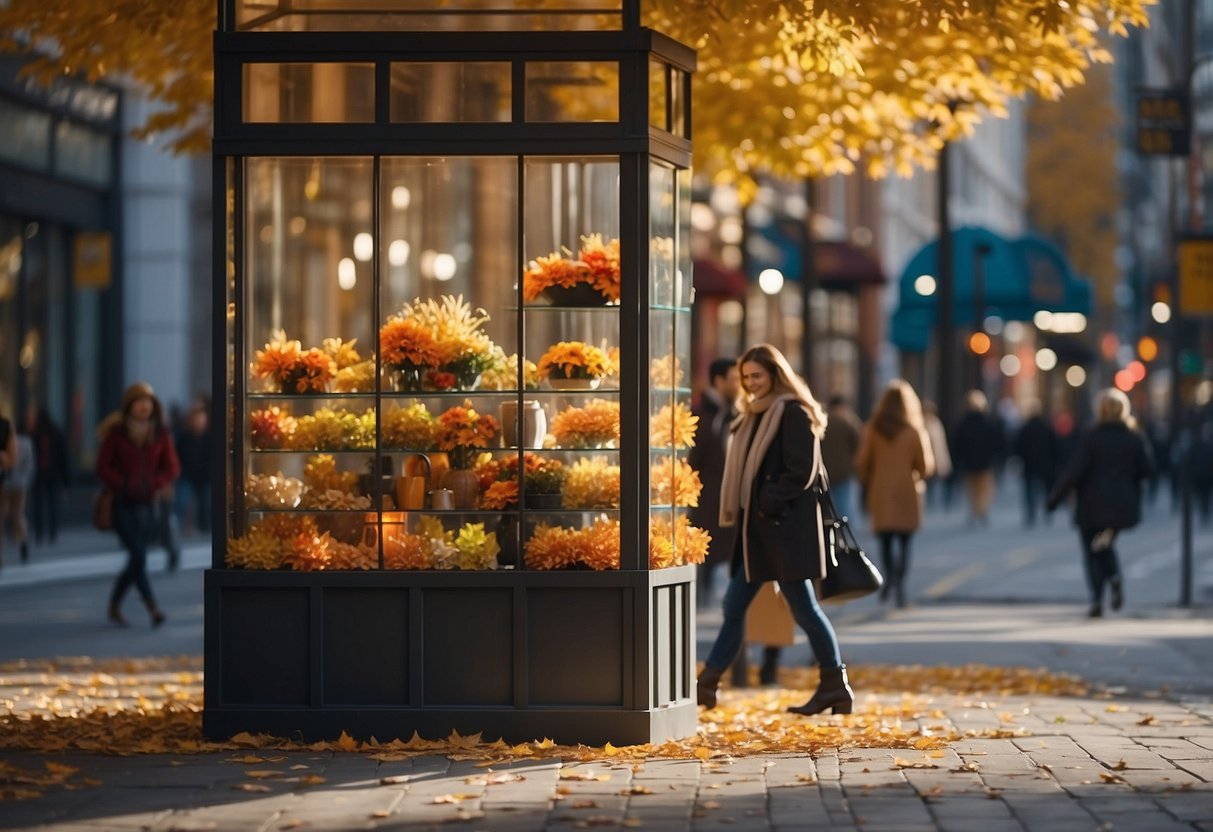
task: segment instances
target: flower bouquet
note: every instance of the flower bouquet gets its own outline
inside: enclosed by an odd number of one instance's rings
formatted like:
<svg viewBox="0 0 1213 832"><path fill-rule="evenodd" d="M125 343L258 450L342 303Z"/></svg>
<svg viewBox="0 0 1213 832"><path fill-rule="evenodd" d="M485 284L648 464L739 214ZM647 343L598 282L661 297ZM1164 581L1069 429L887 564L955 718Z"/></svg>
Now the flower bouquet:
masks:
<svg viewBox="0 0 1213 832"><path fill-rule="evenodd" d="M553 569L582 567L599 571L620 568L620 521L599 516L589 528L571 529L541 523L536 526L524 549L525 564L527 568L549 570Z"/></svg>
<svg viewBox="0 0 1213 832"><path fill-rule="evenodd" d="M481 328L491 319L483 309L474 309L459 296L444 295L438 300L417 298L390 317L380 330L380 349L382 362L392 374L393 384L397 390L447 389L471 390L476 387L482 373L498 366L502 353Z"/></svg>
<svg viewBox="0 0 1213 832"><path fill-rule="evenodd" d="M612 374L615 366L606 351L583 342L558 342L547 349L538 363L538 374L554 389L596 389L604 378Z"/></svg>
<svg viewBox="0 0 1213 832"><path fill-rule="evenodd" d="M663 506L697 507L703 486L698 473L686 461L669 456L660 460L651 467L650 472L651 504Z"/></svg>
<svg viewBox="0 0 1213 832"><path fill-rule="evenodd" d="M561 507L561 494L566 472L563 462L528 452L523 455L524 482L527 509L552 509ZM520 490L518 479L518 457L514 455L496 459L484 454L475 468L482 490L481 507L486 509L501 510L518 502Z"/></svg>
<svg viewBox="0 0 1213 832"><path fill-rule="evenodd" d="M689 448L694 446L695 438L699 417L693 414L683 403L679 402L672 406L664 405L651 420L650 429L650 446L654 448Z"/></svg>
<svg viewBox="0 0 1213 832"><path fill-rule="evenodd" d="M582 458L571 466L565 478L562 490L562 506L567 509L605 509L620 508L620 466L609 464L603 457L596 456L591 458Z"/></svg>
<svg viewBox="0 0 1213 832"><path fill-rule="evenodd" d="M650 568L658 569L687 564L702 564L706 558L711 539L709 532L691 525L685 516L679 515L672 526L668 518L659 516L652 519L650 527Z"/></svg>
<svg viewBox="0 0 1213 832"><path fill-rule="evenodd" d="M525 302L532 303L544 296L554 306L600 306L608 302L618 302L620 297L621 276L619 242L617 238L605 242L599 233L581 237L581 247L576 257L567 248L531 262L523 277L523 293Z"/></svg>
<svg viewBox="0 0 1213 832"><path fill-rule="evenodd" d="M288 340L284 330L277 330L264 349L256 351L256 359L251 368L252 374L258 378L266 379L270 392L298 394L326 392L329 382L333 380L338 370L336 361L324 350L316 348L303 350L299 340Z"/></svg>
<svg viewBox="0 0 1213 832"><path fill-rule="evenodd" d="M450 408L439 416L436 434L438 447L450 453L452 466L459 469L468 469L473 461L473 453L478 449L488 448L498 434L499 427L496 419L491 415L478 413L472 406L470 401L465 401L463 405Z"/></svg>
<svg viewBox="0 0 1213 832"><path fill-rule="evenodd" d="M551 430L558 445L565 448L597 448L617 446L620 436L620 406L618 402L594 398L583 407L570 407L563 410L554 417Z"/></svg>

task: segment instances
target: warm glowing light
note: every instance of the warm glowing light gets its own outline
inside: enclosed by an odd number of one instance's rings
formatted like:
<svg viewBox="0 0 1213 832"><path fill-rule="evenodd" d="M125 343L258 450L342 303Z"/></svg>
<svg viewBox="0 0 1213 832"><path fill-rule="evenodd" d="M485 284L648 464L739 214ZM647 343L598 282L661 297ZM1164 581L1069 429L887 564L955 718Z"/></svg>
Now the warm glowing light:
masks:
<svg viewBox="0 0 1213 832"><path fill-rule="evenodd" d="M1041 370L1046 372L1052 370L1057 366L1058 360L1056 352L1047 346L1038 350L1035 358L1036 366Z"/></svg>
<svg viewBox="0 0 1213 832"><path fill-rule="evenodd" d="M770 268L762 270L758 277L759 288L765 293L769 295L777 294L782 288L784 283L784 275L777 269Z"/></svg>
<svg viewBox="0 0 1213 832"><path fill-rule="evenodd" d="M1119 345L1119 340L1115 333L1104 333L1100 341L1100 350L1103 357L1109 361L1115 358Z"/></svg>
<svg viewBox="0 0 1213 832"><path fill-rule="evenodd" d="M411 195L409 189L404 186L395 186L391 192L391 200L393 207L400 210L404 210L409 206L411 199Z"/></svg>
<svg viewBox="0 0 1213 832"><path fill-rule="evenodd" d="M1158 301L1153 304L1151 310L1151 314L1153 318L1157 323L1164 324L1170 321L1171 317L1171 308L1166 302Z"/></svg>
<svg viewBox="0 0 1213 832"><path fill-rule="evenodd" d="M918 276L915 280L914 287L916 292L923 296L930 296L934 294L937 289L937 282L934 276L926 274Z"/></svg>
<svg viewBox="0 0 1213 832"><path fill-rule="evenodd" d="M355 258L360 261L365 262L369 261L372 257L374 253L374 243L371 234L363 232L355 236L353 242L353 250Z"/></svg>
<svg viewBox="0 0 1213 832"><path fill-rule="evenodd" d="M984 332L976 332L971 334L969 341L969 347L972 352L978 355L984 355L991 349L991 338Z"/></svg>
<svg viewBox="0 0 1213 832"><path fill-rule="evenodd" d="M744 311L741 303L735 300L729 300L721 303L718 309L717 316L720 324L728 326L737 326L742 322Z"/></svg>
<svg viewBox="0 0 1213 832"><path fill-rule="evenodd" d="M1050 330L1052 326L1053 313L1047 310L1039 310L1034 314L1033 322L1037 329L1044 331Z"/></svg>
<svg viewBox="0 0 1213 832"><path fill-rule="evenodd" d="M1134 383L1139 383L1145 379L1147 372L1145 365L1141 361L1133 360L1126 366L1125 370Z"/></svg>
<svg viewBox="0 0 1213 832"><path fill-rule="evenodd" d="M1126 370L1119 370L1114 377L1114 382L1116 387L1126 393L1132 390L1135 383L1130 373Z"/></svg>
<svg viewBox="0 0 1213 832"><path fill-rule="evenodd" d="M338 268L338 283L340 288L347 291L353 289L356 284L356 266L354 260L350 258L343 258L339 261Z"/></svg>
<svg viewBox="0 0 1213 832"><path fill-rule="evenodd" d="M1143 361L1150 362L1157 358L1159 349L1157 341L1153 338L1149 336L1143 336L1138 343L1138 354Z"/></svg>
<svg viewBox="0 0 1213 832"><path fill-rule="evenodd" d="M406 264L408 260L410 252L410 247L407 241L402 239L398 239L391 242L389 246L388 253L389 263L394 266L402 266Z"/></svg>
<svg viewBox="0 0 1213 832"><path fill-rule="evenodd" d="M1000 362L1000 369L1005 376L1012 377L1016 376L1021 371L1021 363L1019 358L1013 354L1004 355Z"/></svg>
<svg viewBox="0 0 1213 832"><path fill-rule="evenodd" d="M439 253L433 258L432 268L435 279L441 281L447 281L453 278L455 274L457 264L455 259L451 254L445 253Z"/></svg>
<svg viewBox="0 0 1213 832"><path fill-rule="evenodd" d="M1078 365L1073 365L1066 369L1065 378L1067 383L1071 386L1077 388L1082 386L1086 380L1086 372L1084 368Z"/></svg>

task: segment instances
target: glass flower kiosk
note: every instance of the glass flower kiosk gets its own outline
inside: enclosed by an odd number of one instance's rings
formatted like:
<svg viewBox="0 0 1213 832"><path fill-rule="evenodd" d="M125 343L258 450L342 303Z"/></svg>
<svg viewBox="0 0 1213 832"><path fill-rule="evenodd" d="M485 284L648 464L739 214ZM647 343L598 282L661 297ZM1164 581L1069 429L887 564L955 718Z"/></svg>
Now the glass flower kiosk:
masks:
<svg viewBox="0 0 1213 832"><path fill-rule="evenodd" d="M684 460L695 430L690 416L689 97L694 51L639 25L638 2L526 2L369 3L357 14L337 0L222 1L216 46L215 194L216 308L228 310L216 323L216 424L223 424L213 564L206 576L206 734L219 739L243 730L309 738L445 736L451 732L593 744L660 741L695 731L693 570L706 548L706 536L685 520L700 483Z"/></svg>

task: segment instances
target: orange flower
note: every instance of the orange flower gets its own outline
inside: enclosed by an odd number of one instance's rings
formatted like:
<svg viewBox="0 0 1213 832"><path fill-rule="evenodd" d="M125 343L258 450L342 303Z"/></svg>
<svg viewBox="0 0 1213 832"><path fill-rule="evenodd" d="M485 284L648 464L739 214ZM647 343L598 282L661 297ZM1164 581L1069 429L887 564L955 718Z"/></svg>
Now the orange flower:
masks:
<svg viewBox="0 0 1213 832"><path fill-rule="evenodd" d="M467 468L471 461L471 454L474 448L487 448L498 434L499 427L495 418L488 414L479 414L471 405L470 401L465 401L464 405L452 407L443 413L438 419L437 440L439 448L452 453L452 464L458 468Z"/></svg>
<svg viewBox="0 0 1213 832"><path fill-rule="evenodd" d="M593 234L581 238L582 244L580 258L585 264L589 272L589 283L604 296L614 301L618 301L620 297L621 276L620 257L620 241L616 238L604 243L601 234Z"/></svg>
<svg viewBox="0 0 1213 832"><path fill-rule="evenodd" d="M546 378L553 374L567 378L602 378L614 373L614 366L607 353L603 350L583 342L560 342L548 348L538 363L538 373L541 378Z"/></svg>
<svg viewBox="0 0 1213 832"><path fill-rule="evenodd" d="M252 410L250 414L250 433L253 449L275 449L289 445L291 438L297 427L297 421L288 413L275 405L268 408Z"/></svg>
<svg viewBox="0 0 1213 832"><path fill-rule="evenodd" d="M519 485L517 480L493 481L484 492L481 498L481 508L487 510L504 510L509 506L517 503L519 498Z"/></svg>
<svg viewBox="0 0 1213 832"><path fill-rule="evenodd" d="M691 525L686 517L679 515L672 528L668 517L658 516L653 518L650 527L650 568L658 569L687 564L699 564L705 560L711 539L707 532Z"/></svg>
<svg viewBox="0 0 1213 832"><path fill-rule="evenodd" d="M569 567L580 563L594 570L618 569L620 565L620 521L599 517L590 527L581 529L570 529L539 523L524 547L524 561L527 568L549 570Z"/></svg>
<svg viewBox="0 0 1213 832"><path fill-rule="evenodd" d="M603 457L581 458L569 468L562 490L562 507L573 509L618 508L620 504L620 466L610 465Z"/></svg>
<svg viewBox="0 0 1213 832"><path fill-rule="evenodd" d="M616 237L605 244L600 233L581 237L581 248L576 259L567 249L533 260L523 276L523 293L525 302L534 302L545 289L554 286L569 288L579 283L586 283L612 301L618 301L620 297L621 276L619 242Z"/></svg>
<svg viewBox="0 0 1213 832"><path fill-rule="evenodd" d="M297 365L302 349L299 340L288 340L284 330L276 330L263 350L256 351L253 373L257 378L267 378L279 381L289 376Z"/></svg>
<svg viewBox="0 0 1213 832"><path fill-rule="evenodd" d="M386 569L410 570L429 569L431 564L429 539L421 535L408 533L402 525L383 525L384 565Z"/></svg>
<svg viewBox="0 0 1213 832"><path fill-rule="evenodd" d="M570 407L558 413L553 419L551 430L560 446L568 448L589 448L613 443L617 444L620 438L620 403L595 398L582 407Z"/></svg>
<svg viewBox="0 0 1213 832"><path fill-rule="evenodd" d="M666 457L652 466L650 473L651 500L654 505L688 507L698 506L699 498L703 486L698 473L685 460Z"/></svg>
<svg viewBox="0 0 1213 832"><path fill-rule="evenodd" d="M379 331L381 361L386 365L412 364L420 366L435 366L439 363L436 344L428 326L416 319L391 316Z"/></svg>
<svg viewBox="0 0 1213 832"><path fill-rule="evenodd" d="M303 352L299 341L286 339L285 330L277 330L263 350L257 350L252 372L256 377L268 379L277 391L312 392L323 392L337 373L337 364L331 356L322 350L313 348Z"/></svg>

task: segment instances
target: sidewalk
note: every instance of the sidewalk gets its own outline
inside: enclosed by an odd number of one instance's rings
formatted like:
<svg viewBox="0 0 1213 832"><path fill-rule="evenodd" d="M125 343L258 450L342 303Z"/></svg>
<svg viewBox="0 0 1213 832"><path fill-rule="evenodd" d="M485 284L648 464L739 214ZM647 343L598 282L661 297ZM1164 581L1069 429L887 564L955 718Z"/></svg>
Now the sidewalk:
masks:
<svg viewBox="0 0 1213 832"><path fill-rule="evenodd" d="M122 706L123 720L26 724L45 744L72 735L97 753L20 751L17 733L0 725L0 828L54 832L391 829L550 830L629 828L664 830L905 830L1066 832L1084 830L1213 830L1213 612L1203 591L1194 610L1174 607L1173 529L1158 518L1126 539L1129 603L1123 613L1086 621L1082 580L1068 523L1025 533L1007 510L992 532L963 532L956 516L941 518L918 539L909 608L892 610L870 598L830 611L856 682L856 713L847 717L790 718L782 708L805 697L808 648L800 643L785 651L781 689L724 690L721 709L702 715L699 737L663 749L550 749L540 743L508 750L466 739L412 751L344 752L330 746L284 751L250 742L225 751L164 753L112 756L161 744L173 735L146 717L170 700L188 729L201 702L200 659L166 672L145 672L125 660L68 675L0 667L0 699L11 713L71 714L88 702ZM92 533L95 554L87 546L0 572L0 602L5 614L31 619L51 605L64 620L92 620L99 595L122 561L113 538ZM64 624L90 655L119 655L157 637L196 655L200 641L199 569L209 563L209 544L195 538L186 549L183 568L195 571L160 580L165 592L181 594L168 634ZM1091 684L1088 694L1065 690L1034 674L999 673L1016 665L1078 675ZM698 612L699 656L718 628L719 609L713 604ZM1208 577L1210 536L1206 529L1198 542L1198 564ZM32 643L29 632L10 625L5 630Z"/></svg>
<svg viewBox="0 0 1213 832"><path fill-rule="evenodd" d="M0 591L9 588L116 575L122 569L126 557L115 532L102 532L86 527L75 527L62 530L54 544L31 545L29 562L19 563L15 545L5 539L4 564L0 571ZM185 570L208 568L211 560L211 541L208 536L183 535L180 568ZM148 572L154 574L166 570L167 557L163 547L156 545L149 551Z"/></svg>

